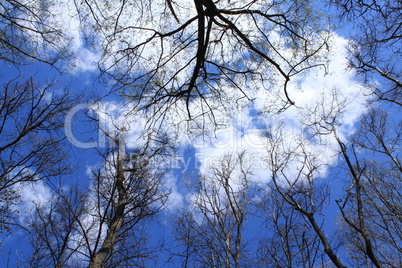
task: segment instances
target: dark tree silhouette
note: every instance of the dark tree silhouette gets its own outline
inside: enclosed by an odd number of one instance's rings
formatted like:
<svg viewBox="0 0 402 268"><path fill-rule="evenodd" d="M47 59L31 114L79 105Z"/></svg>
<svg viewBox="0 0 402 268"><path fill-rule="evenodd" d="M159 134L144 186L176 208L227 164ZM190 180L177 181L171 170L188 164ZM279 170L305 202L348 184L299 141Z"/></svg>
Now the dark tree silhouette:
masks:
<svg viewBox="0 0 402 268"><path fill-rule="evenodd" d="M101 37L104 54L100 64L101 70L117 81L123 89L123 94L141 107L150 109L160 116L170 107L182 102L189 116L199 116L213 109L212 100L228 106L223 88L229 87L239 92L237 99L247 98L246 87L261 90L268 90L275 84L284 90L284 107L294 103L287 90L287 85L291 77L316 64L316 54L325 45L327 36L317 23L316 27L305 27L316 23L321 18L312 11L315 7L308 2L290 1L286 4L281 1L258 2L254 1L216 1L206 0L182 1L160 0L116 3L107 5L101 1L86 1L80 14L84 18L91 17L96 31ZM190 104L198 99L201 112L197 112ZM285 48L292 51L292 55L284 52Z"/></svg>
<svg viewBox="0 0 402 268"><path fill-rule="evenodd" d="M251 200L252 196L249 179L250 171L244 162L245 152L237 154L227 154L220 159L218 164L211 167L210 174L199 178L188 186L194 196L188 210L184 209L176 221L176 230L175 234L177 239L183 246L184 251L180 254L183 267L251 267L253 262L247 255L246 250L246 239L242 233L246 223L246 219L251 210Z"/></svg>
<svg viewBox="0 0 402 268"><path fill-rule="evenodd" d="M3 207L2 208L1 223L5 225L10 207L8 205L18 199L17 187L24 187L23 183L36 181L61 175L71 170L70 165L65 161L66 155L63 151L66 145L62 131L64 124L63 116L74 102L67 93L59 93L52 92L53 84L38 86L32 78L22 83L11 81L3 85L1 89L0 106L0 190Z"/></svg>
<svg viewBox="0 0 402 268"><path fill-rule="evenodd" d="M400 63L402 58L402 28L401 24L402 18L402 3L399 1L386 0L382 1L368 0L370 1L340 0L331 1L337 6L340 13L340 17L353 22L353 27L351 33L351 41L350 45L351 57L351 66L359 72L373 88L373 92L380 99L396 103L402 106L401 97L402 80L401 76L402 70ZM379 79L381 85L372 82Z"/></svg>
<svg viewBox="0 0 402 268"><path fill-rule="evenodd" d="M98 148L102 161L101 166L92 168L91 183L87 191L79 190L74 186L65 191L63 184L55 189L53 199L49 201L49 205L44 207L38 206L30 221L28 230L32 238L33 254L25 262L29 267L44 266L64 267L69 266L86 267L142 267L152 258L155 248L148 248L147 242L148 238L147 225L156 215L164 205L170 189L162 189L161 179L165 171L157 166L156 158L161 156L166 150L165 144L160 143L160 148L149 147L145 145L134 150L129 148L125 141L125 130L113 125L116 129L105 129L99 124L100 129L109 137L109 145L105 148Z"/></svg>
<svg viewBox="0 0 402 268"><path fill-rule="evenodd" d="M40 61L54 66L59 60L68 57L66 46L68 39L56 23L52 20L55 16L50 10L51 2L43 1L23 1L7 0L0 3L0 59L13 64L20 65Z"/></svg>

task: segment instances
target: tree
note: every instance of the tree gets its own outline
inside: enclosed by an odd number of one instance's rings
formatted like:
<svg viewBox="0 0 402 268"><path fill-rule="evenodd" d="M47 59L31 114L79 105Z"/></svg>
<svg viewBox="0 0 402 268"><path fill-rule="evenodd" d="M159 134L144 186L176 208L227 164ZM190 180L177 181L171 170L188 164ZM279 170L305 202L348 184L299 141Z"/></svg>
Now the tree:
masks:
<svg viewBox="0 0 402 268"><path fill-rule="evenodd" d="M337 202L344 221L343 228L343 240L350 251L348 251L353 264L358 266L397 267L401 265L402 255L401 246L402 238L400 234L401 221L400 217L402 206L401 179L402 169L399 157L401 137L400 119L396 123L386 110L371 109L362 119L362 127L348 146L340 141L341 150L349 171L350 177L349 184L345 197Z"/></svg>
<svg viewBox="0 0 402 268"><path fill-rule="evenodd" d="M87 245L90 255L90 263L88 267L124 267L128 264L134 265L133 259L138 258L142 262L147 254L144 248L140 247L144 245L144 241L134 245L133 240L125 244L127 237L134 238L137 242L142 240L138 235L142 223L147 219L155 215L163 205L166 195L160 191L162 172L154 167L149 167L150 161L161 151L155 150L153 155L148 151L140 149L127 156L126 153L124 140L119 136L112 141L116 144L115 150L104 159L106 164L104 169L94 174L95 179L94 188L96 188L94 195L94 199L95 203L93 209L98 212L94 220L98 222L99 228L99 235L106 231L106 236L98 236L95 241ZM107 224L107 229L103 231L103 224ZM138 252L137 256L133 253ZM89 235L84 233L85 236Z"/></svg>
<svg viewBox="0 0 402 268"><path fill-rule="evenodd" d="M25 1L5 0L0 5L0 20L1 24L0 31L0 59L6 62L17 65L25 64L38 61L53 65L58 61L67 56L66 46L68 38L62 31L59 24L55 23L55 16L50 9L52 3L48 1L33 1L29 2Z"/></svg>
<svg viewBox="0 0 402 268"><path fill-rule="evenodd" d="M130 150L124 139L125 131L112 124L117 129L103 129L100 123L99 126L109 138L109 145L101 155L103 164L98 168L92 169L91 185L87 192L83 193L73 188L73 191L56 189L54 199L49 202L49 207L38 208L31 221L29 230L32 236L33 255L27 261L27 266L46 266L63 267L67 266L82 267L143 267L147 260L151 258L153 251L147 247L147 224L164 205L168 192L161 189L161 179L165 170L157 168L157 159L165 149L162 145L158 148L151 148L146 145Z"/></svg>
<svg viewBox="0 0 402 268"><path fill-rule="evenodd" d="M12 80L4 84L1 89L0 106L0 189L2 205L1 223L2 228L12 222L7 220L12 213L10 205L18 199L18 187L24 187L24 183L55 177L70 171L70 165L64 161L66 154L62 153L64 144L64 138L60 133L63 126L63 115L72 105L75 101L66 93L60 93L52 92L53 84L46 84L39 87L32 78L22 83Z"/></svg>
<svg viewBox="0 0 402 268"><path fill-rule="evenodd" d="M400 120L391 116L384 110L371 108L361 121L361 127L353 136L352 140L347 144L341 141L334 118L323 116L323 122L317 122L324 134L333 135L339 146L339 153L345 162L339 164L338 168L347 170L343 176L348 178L345 182L345 194L337 199L329 199L330 189L325 180L319 179L319 155L315 155L306 144L299 142L294 148L291 144L284 144L278 132L270 138L270 157L273 189L268 196L269 207L262 207L267 212L268 226L271 230L271 235L263 240L260 249L263 264L283 266L317 264L328 266L328 260L337 267L346 267L346 263L354 267L398 267L401 262L400 210L401 206L401 167L399 158L401 133ZM336 240L329 239L324 222L324 207L336 203L339 210L339 216ZM339 246L348 253L346 257L338 253Z"/></svg>
<svg viewBox="0 0 402 268"><path fill-rule="evenodd" d="M239 91L234 97L238 101L251 100L245 89L268 90L275 84L283 86L284 94L282 106L294 104L287 90L287 85L291 77L316 64L317 53L325 45L327 36L320 27L306 27L307 24L314 24L321 17L313 11L314 7L310 2L292 1L285 3L281 1L240 1L242 2L199 0L189 1L140 1L135 3L94 1L85 1L79 8L82 17L93 19L93 27L102 43L103 58L100 63L101 70L121 85L124 95L140 107L149 109L161 118L167 109L179 106L193 119L228 103L226 91L230 92ZM284 52L291 49L292 53Z"/></svg>
<svg viewBox="0 0 402 268"><path fill-rule="evenodd" d="M53 194L51 199L45 204L36 203L35 210L31 215L24 229L28 231L28 242L32 245L32 250L23 264L27 267L65 267L69 266L76 267L80 267L80 262L78 258L75 258L79 249L79 244L73 243L71 238L80 231L79 219L83 218L86 212L86 204L88 197L80 190L78 186L71 186L67 187L61 184L53 187Z"/></svg>
<svg viewBox="0 0 402 268"><path fill-rule="evenodd" d="M402 86L401 77L402 70L400 64L402 54L401 47L402 29L400 25L402 18L402 6L399 0L398 2L387 0L378 1L372 0L364 1L346 0L334 0L333 2L338 8L341 17L353 22L353 27L354 31L351 32L351 42L350 46L351 56L351 66L357 70L366 80L374 88L373 93L380 99L396 103L401 105L401 90ZM379 79L381 85L372 82Z"/></svg>
<svg viewBox="0 0 402 268"><path fill-rule="evenodd" d="M182 245L185 250L181 253L182 263L183 267L247 267L252 266L252 260L247 257L246 240L243 234L243 230L246 224L247 216L250 212L252 190L249 180L250 171L244 162L245 152L237 154L227 154L222 157L217 164L211 167L210 173L204 177L197 178L194 182L189 185L194 195L190 201L190 210L184 209L178 218L176 224L176 235L177 239Z"/></svg>
<svg viewBox="0 0 402 268"><path fill-rule="evenodd" d="M58 24L53 21L55 15L50 12L51 3L44 1L20 1L9 0L0 2L0 58L2 65L2 81L0 103L0 133L1 137L0 148L0 167L1 217L0 221L2 227L11 223L10 217L13 209L13 205L18 199L18 187L24 187L24 183L58 176L70 171L71 167L64 161L66 155L64 151L66 145L60 131L63 126L63 116L72 106L76 99L64 90L55 90L55 82L40 82L32 78L27 78L22 75L14 78L10 65L16 66L21 75L20 66L35 62L40 62L55 66L56 62L67 55L64 44L68 43L67 38L62 32Z"/></svg>
<svg viewBox="0 0 402 268"><path fill-rule="evenodd" d="M355 68L365 79L368 85L373 88L373 94L377 97L365 116L361 120L359 129L350 143L338 138L341 152L349 173L345 196L337 201L343 220L343 234L341 238L350 252L351 264L355 266L386 267L400 267L400 211L401 192L400 167L400 127L401 123L399 118L401 102L401 67L400 63L401 55L401 13L402 7L400 1L385 1L333 1L343 18L353 21L355 31L351 31L352 40L350 45L351 57L351 67Z"/></svg>
<svg viewBox="0 0 402 268"><path fill-rule="evenodd" d="M272 183L258 207L258 212L264 220L264 227L261 233L264 234L258 241L258 250L256 255L258 256L258 265L261 267L318 267L318 265L325 266L325 259L321 251L319 238L312 229L309 223L300 214L297 210L283 198L281 194L285 189L278 191Z"/></svg>
<svg viewBox="0 0 402 268"><path fill-rule="evenodd" d="M313 266L319 262L326 267L330 262L337 267L346 267L333 244L329 238L324 227L324 216L322 216L322 212L329 203L330 192L327 181L319 179L321 164L320 155L310 149L308 145L308 141L298 140L289 144L283 142L283 133L281 136L280 127L272 138L270 138L269 145L270 154L268 158L272 179L272 189L277 192L270 195L270 197L275 199L269 201L274 203L278 211L273 215L267 215L273 219L274 235L274 241L270 242L272 244L279 243L282 247L279 251L280 254L274 262L276 264L287 265L291 266L297 264L302 265L306 265L310 262ZM263 261L272 256L268 250L268 255ZM318 240L321 245L316 245ZM292 218L297 216L297 220ZM279 212L279 216L275 215ZM305 255L308 253L312 255Z"/></svg>

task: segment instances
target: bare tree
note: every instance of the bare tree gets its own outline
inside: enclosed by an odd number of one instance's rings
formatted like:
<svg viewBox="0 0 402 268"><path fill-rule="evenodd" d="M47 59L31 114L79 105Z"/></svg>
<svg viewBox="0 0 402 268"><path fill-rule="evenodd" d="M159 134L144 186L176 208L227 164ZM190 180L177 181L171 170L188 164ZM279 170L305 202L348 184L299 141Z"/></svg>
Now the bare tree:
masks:
<svg viewBox="0 0 402 268"><path fill-rule="evenodd" d="M50 7L54 4L49 1L25 1L5 0L0 5L0 59L16 65L26 64L31 62L38 61L53 65L59 60L68 56L65 45L62 45L68 43L67 38L62 31L54 21L55 15L51 12Z"/></svg>
<svg viewBox="0 0 402 268"><path fill-rule="evenodd" d="M37 86L32 78L22 83L13 80L5 83L1 89L0 102L0 133L1 137L0 146L0 190L3 209L0 222L4 227L9 211L9 204L18 198L17 186L22 186L21 183L54 177L70 171L70 167L65 160L66 154L62 153L64 144L64 137L61 132L63 125L63 114L73 105L73 100L67 93L53 92L53 84L48 84Z"/></svg>
<svg viewBox="0 0 402 268"><path fill-rule="evenodd" d="M257 254L258 258L259 267L318 267L318 265L324 266L325 262L320 246L320 241L318 237L312 229L310 224L305 219L298 211L282 197L281 193L272 185L263 198L263 202L259 206L259 212L264 219L264 230L260 231L265 235L259 240L259 245ZM280 190L285 191L285 189Z"/></svg>
<svg viewBox="0 0 402 268"><path fill-rule="evenodd" d="M237 155L233 154L228 154L221 158L217 164L211 168L211 174L199 178L191 184L189 188L194 195L190 202L188 210L184 209L177 220L176 229L176 236L178 240L183 246L184 250L181 254L183 267L247 267L252 266L252 259L247 257L246 240L243 236L243 230L245 226L248 213L250 212L251 198L251 192L249 179L250 171L243 161L245 154L244 152Z"/></svg>
<svg viewBox="0 0 402 268"><path fill-rule="evenodd" d="M322 167L321 156L307 147L308 141L296 138L290 144L284 143L280 125L276 133L269 140L269 154L268 158L272 182L272 190L277 192L268 196L274 200L269 200L275 205L268 218L273 220L273 236L269 242L275 246L280 255L271 264L278 264L290 267L297 264L306 266L309 264L326 266L333 265L337 267L345 267L343 260L337 253L337 248L331 240L324 226L325 221L324 208L330 204L330 189L326 180L320 179L319 174ZM272 256L272 251L267 251L268 257Z"/></svg>
<svg viewBox="0 0 402 268"><path fill-rule="evenodd" d="M138 257L139 261L136 265L141 266L140 264L147 257L146 248L141 248L144 244L146 237L139 237L135 230L139 231L142 223L147 219L155 215L163 205L166 195L161 192L161 179L163 172L154 167L150 168L150 162L155 155L160 153L159 149L153 152L139 150L128 155L122 140L120 136L111 141L116 144L115 151L110 152L105 158L105 168L94 173L94 190L95 211L94 215L99 225L98 237L94 240L90 239L90 244L86 245L90 256L90 267L126 267L127 263L134 263L132 260ZM127 239L127 235L131 235L131 239L138 241L144 240L138 244L124 243ZM122 248L126 248L130 255L124 255ZM133 254L138 250L138 255ZM83 234L85 237L89 234Z"/></svg>
<svg viewBox="0 0 402 268"><path fill-rule="evenodd" d="M303 265L307 266L314 265L344 267L348 264L354 267L399 267L401 262L400 210L401 206L401 170L400 158L401 125L399 117L385 110L369 107L367 114L363 116L358 129L349 143L343 142L338 131L337 119L339 107L335 107L333 115L329 116L324 114L311 125L314 134L310 141L296 140L288 144L284 143L280 129L270 136L270 162L273 189L268 196L268 202L271 206L265 209L269 216L268 226L274 235L264 239L260 252L264 253L262 263L270 265L284 266ZM315 154L308 145L319 135L333 136L339 147L339 154L343 161L338 164L338 168L348 170L339 173L346 178L345 194L338 199L330 199L330 189L326 181L319 178L320 160L321 155ZM339 212L338 227L330 226L337 231L336 240L328 238L329 227L324 224L325 217L324 208L332 203L337 205ZM400 105L394 105L393 110L398 114ZM345 250L347 254L339 254ZM340 196L338 192L331 193ZM307 255L306 251L314 254Z"/></svg>
<svg viewBox="0 0 402 268"><path fill-rule="evenodd" d="M32 235L33 256L25 263L30 267L40 265L44 266L63 267L69 266L78 267L144 267L146 262L151 259L154 248L147 247L148 233L147 224L164 205L168 192L161 189L161 179L165 171L157 167L156 158L160 156L165 148L160 144L161 148L153 149L146 146L131 150L124 141L125 129L107 132L103 129L108 136L110 144L101 153L102 162L101 166L92 170L91 184L86 192L82 193L76 190L70 192L57 189L54 199L49 201L49 206L39 207L31 220L29 230Z"/></svg>
<svg viewBox="0 0 402 268"><path fill-rule="evenodd" d="M388 101L394 102L401 105L401 92L402 84L401 75L402 71L400 63L402 55L401 47L402 37L402 29L401 25L402 17L402 4L398 1L387 0L383 1L368 0L370 1L340 0L331 1L339 8L340 16L354 23L350 34L352 39L351 44L351 65L374 87L374 93L381 99ZM381 86L373 83L373 79L381 81Z"/></svg>
<svg viewBox="0 0 402 268"><path fill-rule="evenodd" d="M401 131L400 120L389 116L385 110L372 109L362 120L362 126L349 147L338 139L350 176L349 185L345 197L337 202L344 221L343 238L349 251L352 262L356 266L393 267L400 267L402 259L401 242L401 211L402 207L401 178L402 170L399 155L400 151Z"/></svg>
<svg viewBox="0 0 402 268"><path fill-rule="evenodd" d="M238 90L238 101L248 97L245 88L250 87L268 89L275 83L283 86L284 94L283 106L294 104L287 92L287 85L291 77L316 64L316 54L324 45L326 41L325 31L319 27L305 27L320 19L319 15L313 11L315 7L307 2L291 1L287 4L282 1L214 1L208 0L180 1L162 0L158 1L120 2L106 3L94 0L86 2L80 9L81 16L86 18L91 17L96 31L101 37L104 54L100 64L102 71L120 83L126 96L141 107L151 108L161 116L167 108L184 101L188 115L200 116L190 106L195 99L200 100L204 112L213 110L212 100L227 103L223 88L228 87ZM289 57L284 48L292 50L295 54Z"/></svg>
<svg viewBox="0 0 402 268"><path fill-rule="evenodd" d="M52 198L45 204L36 203L36 210L30 214L31 218L27 219L28 226L22 226L29 232L28 241L32 247L32 252L28 255L28 259L24 263L26 267L82 267L79 265L79 259L72 260L76 255L80 245L72 243L72 236L76 234L80 229L79 221L86 213L85 206L86 208L87 196L80 190L78 186L73 186L67 187L61 184L52 188L53 192Z"/></svg>

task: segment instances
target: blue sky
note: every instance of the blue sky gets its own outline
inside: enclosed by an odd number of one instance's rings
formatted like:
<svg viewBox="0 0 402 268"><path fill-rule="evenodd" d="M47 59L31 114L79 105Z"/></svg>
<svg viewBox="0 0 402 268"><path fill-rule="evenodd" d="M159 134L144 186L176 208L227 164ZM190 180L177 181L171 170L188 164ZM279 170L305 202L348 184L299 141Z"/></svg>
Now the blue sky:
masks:
<svg viewBox="0 0 402 268"><path fill-rule="evenodd" d="M55 91L65 88L75 95L81 95L76 107L81 109L73 118L72 124L74 137L70 137L71 147L67 150L71 157L71 162L78 166L74 173L63 178L66 183L77 183L85 188L89 185L88 168L103 165L96 153L96 147L106 146L95 125L89 124L82 112L92 108L92 114L97 115L106 131L113 132L116 128L125 127L127 147L133 148L144 143L143 137L147 134L152 135L147 127L150 122L165 130L178 149L175 159L168 163L171 169L164 180L165 186L172 189L168 204L161 216L161 225L165 227L164 232L169 232L170 224L169 220L178 210L192 206L191 202L197 198L197 194L185 189L183 180L196 174L208 176L214 164L226 154L246 151L246 161L252 171L251 181L262 188L270 181L266 160L273 145L271 138L276 141L278 154L294 153L292 160L283 171L290 177L296 176L295 172L303 169L301 160L298 158L304 150L316 156L314 160L319 168L313 175L318 178L325 178L339 175L339 170L334 167L340 164L338 158L338 145L334 137L327 127L332 127L322 118L334 120L337 135L346 142L354 130L361 115L366 112L367 94L369 90L357 81L355 72L347 68L346 32L343 28L336 32L330 32L327 50L323 50L317 57L326 67L316 67L292 78L287 91L296 105L278 113L285 100L282 87L275 86L275 82L281 81L281 76L267 68L272 84L257 85L253 82L247 83L246 92L250 99L254 100L251 107L246 98L241 98L241 93L224 83L219 84L225 105L211 97L209 101L214 110L215 123L196 116L202 114L202 104L199 99L190 103L190 109L195 115L193 122L186 121L188 115L185 102L180 102L167 113L164 121L153 121L157 117L151 113L135 112L135 105L115 94L102 97L116 86L112 80L103 83L98 80L100 74L96 67L99 60L104 68L126 68L123 62L121 66L111 67L113 58L102 58L96 42L105 36L94 36L93 43L88 43L83 33L78 29L79 21L72 7L65 3L66 8L54 7L55 12L61 12L56 20L70 38L69 43L73 56L71 65L62 65L63 74L43 63L37 63L20 67L19 71L13 66L2 62L2 83L20 74L25 78L32 77L40 84L50 81L56 81ZM29 251L22 231L16 229L12 237L3 234L3 250L0 256L0 262L4 266L15 267L11 264L19 257ZM23 198L20 215L30 212L27 203L37 200L45 200L51 192L44 183L38 182ZM144 61L138 60L139 66L132 67L135 72L156 60L152 55L160 52L158 47L149 46L143 55ZM288 50L277 32L272 31L269 35L273 43L277 42L281 54L293 60L292 51ZM186 60L186 53L181 53L176 60L166 65L166 73L173 73L176 69L174 65ZM118 42L131 37L121 35L110 47L111 51L117 51L124 42ZM147 33L138 33L129 41L139 43L147 38ZM183 7L178 13L180 20L190 16ZM135 20L128 14L122 14L120 23ZM333 213L329 213L327 217L328 227L334 223ZM87 144L95 144L94 148L83 148L76 141ZM186 70L177 77L178 83L190 72ZM249 219L254 224L249 224L248 231L253 230L258 220ZM246 31L249 25L245 22L238 25ZM233 187L241 187L237 180L231 181ZM156 232L154 240L162 233ZM98 101L96 105L92 104L93 99ZM335 211L333 205L327 209ZM333 187L338 188L335 181Z"/></svg>

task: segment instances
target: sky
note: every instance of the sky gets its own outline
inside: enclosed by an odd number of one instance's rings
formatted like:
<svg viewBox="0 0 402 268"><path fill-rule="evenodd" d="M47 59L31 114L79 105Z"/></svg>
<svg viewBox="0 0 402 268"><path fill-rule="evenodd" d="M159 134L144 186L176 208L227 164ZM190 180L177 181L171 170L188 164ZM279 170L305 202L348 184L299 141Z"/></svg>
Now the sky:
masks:
<svg viewBox="0 0 402 268"><path fill-rule="evenodd" d="M102 164L95 150L108 145L107 138L85 120L83 112L89 110L99 118L101 128L111 133L124 127L127 148L134 148L146 143L145 135L157 135L148 128L150 122L163 129L177 148L175 158L165 161L170 170L164 181L166 188L171 188L172 192L164 212L167 226L170 213L174 213L184 206L190 206L198 194L184 189L184 179L191 174L210 175L211 169L225 154L245 152L246 164L252 171L251 181L263 188L269 181L267 162L272 146L276 145L278 155L292 154L292 159L283 172L290 177L297 177L296 171L302 169L301 157L305 151L315 155L314 162L320 167L313 175L319 179L329 176L332 167L338 165L338 145L333 135L329 134L329 122L335 124L337 135L346 142L354 130L361 115L367 112L368 89L358 82L355 71L348 69L347 48L348 40L339 33L331 31L328 38L328 48L316 55L327 66L314 68L293 77L288 86L288 92L295 105L278 112L285 100L282 87L261 84L262 89L256 91L258 87L239 80L243 85L249 98L254 100L252 104L246 99L241 97L241 93L224 83L219 85L224 97L221 101L209 99L218 127L212 122L196 116L202 113L200 100L191 101L190 108L194 116L194 121L188 124L186 102L180 101L166 115L165 120L156 122L154 116L142 111L136 112L135 104L113 94L100 98L114 86L112 82L108 84L99 82L98 61L107 70L120 70L128 67L134 72L153 64L158 60L154 55L162 52L155 44L148 45L135 67L123 61L121 66L112 65L116 57L103 57L99 51L102 44L96 43L110 34L106 32L94 36L90 27L84 28L89 32L81 31L79 18L71 1L54 1L52 9L56 14L54 21L68 37L65 45L69 47L73 56L72 64L63 65L63 74L45 64L37 63L17 68L2 62L2 82L20 73L25 77L33 76L39 82L58 80L56 89L66 87L74 94L81 94L82 101L67 114L64 131L71 145L72 160L77 166L77 170L66 179L66 183L77 183L84 187L91 186L88 176L89 170ZM22 223L29 216L35 203L46 207L52 193L44 182L40 181L22 186L19 219ZM17 230L14 236L3 236L3 250L0 254L1 267L14 267L11 263L27 251L22 231ZM174 25L172 16L161 21L146 22L139 14L132 15L131 9L137 8L134 2L120 18L120 25L137 20L147 26L167 31ZM112 40L109 50L118 51L124 44L121 40L141 43L149 37L149 32L134 31L125 33ZM294 56L277 33L273 29L269 36L270 40L278 46L281 55L292 60ZM167 75L175 71L177 65L188 60L186 53L191 52L194 48L178 53L178 58L164 66ZM194 10L187 7L190 1L181 1L182 5L177 14L180 21L193 16ZM267 67L271 82L281 81L281 77ZM191 67L177 75L178 84L189 75ZM248 30L248 20L238 25L242 30ZM166 43L168 49L174 50L174 42ZM237 181L232 180L233 187L242 187ZM222 40L228 47L232 46L229 39ZM111 6L118 7L118 2L110 1ZM118 12L112 9L106 18ZM96 12L107 9L100 6ZM88 99L99 100L93 104ZM240 100L234 105L234 99ZM159 10L153 9L156 15Z"/></svg>

